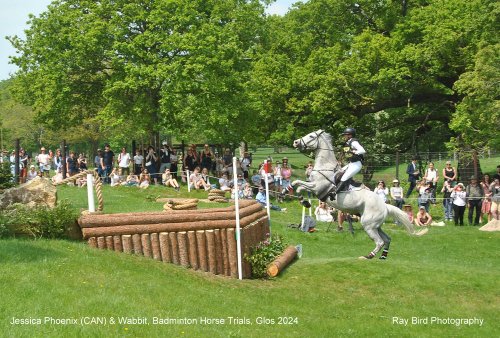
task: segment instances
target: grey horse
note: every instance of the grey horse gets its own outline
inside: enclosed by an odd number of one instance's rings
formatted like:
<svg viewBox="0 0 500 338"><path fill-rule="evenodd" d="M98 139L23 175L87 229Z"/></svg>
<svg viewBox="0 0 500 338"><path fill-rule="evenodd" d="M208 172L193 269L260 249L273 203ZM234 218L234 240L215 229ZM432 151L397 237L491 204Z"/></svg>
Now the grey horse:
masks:
<svg viewBox="0 0 500 338"><path fill-rule="evenodd" d="M328 196L330 192L336 188L334 180L335 174L340 172L341 168L336 158L331 141L331 136L323 130L318 130L294 141L293 145L300 150L310 150L315 152L315 164L308 181L296 180L291 183L299 192L304 189L310 191L333 207L348 213L361 215L361 224L368 235L375 243L375 248L368 255L359 257L365 259L371 259L384 247L380 259L387 259L391 238L380 227L389 215L404 225L408 232L413 235L420 236L428 232L427 227L417 232L405 213L396 207L386 203L373 192L363 187L356 188L352 187L347 191L338 192L336 200L332 200Z"/></svg>

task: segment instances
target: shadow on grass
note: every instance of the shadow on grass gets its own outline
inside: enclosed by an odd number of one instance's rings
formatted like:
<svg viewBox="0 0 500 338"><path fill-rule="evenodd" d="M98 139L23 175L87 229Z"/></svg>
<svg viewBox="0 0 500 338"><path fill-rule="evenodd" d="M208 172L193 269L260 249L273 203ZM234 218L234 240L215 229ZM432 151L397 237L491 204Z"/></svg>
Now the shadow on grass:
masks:
<svg viewBox="0 0 500 338"><path fill-rule="evenodd" d="M59 258L62 256L61 252L47 248L41 246L38 241L18 239L14 240L0 240L0 263L4 264L7 263L26 263L37 262L47 260L51 260Z"/></svg>

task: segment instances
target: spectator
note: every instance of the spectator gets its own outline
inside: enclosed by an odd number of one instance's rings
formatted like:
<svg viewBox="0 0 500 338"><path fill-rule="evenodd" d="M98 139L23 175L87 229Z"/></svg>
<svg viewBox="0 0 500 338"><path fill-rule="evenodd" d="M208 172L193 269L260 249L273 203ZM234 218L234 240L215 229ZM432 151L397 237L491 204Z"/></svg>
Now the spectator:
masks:
<svg viewBox="0 0 500 338"><path fill-rule="evenodd" d="M110 145L109 144L105 144L105 148L101 160L101 165L102 171L104 178L104 183L110 183L109 176L111 173L113 167L114 159L114 152L110 149Z"/></svg>
<svg viewBox="0 0 500 338"><path fill-rule="evenodd" d="M226 148L223 155L222 160L223 167L222 172L225 173L223 172L227 173L228 177L231 177L233 174L233 165L232 156L229 148Z"/></svg>
<svg viewBox="0 0 500 338"><path fill-rule="evenodd" d="M423 180L422 180L419 187L419 195L417 200L418 202L418 206L424 206L425 209L428 213L431 201L432 195L431 191L432 191L430 183L427 183Z"/></svg>
<svg viewBox="0 0 500 338"><path fill-rule="evenodd" d="M78 165L76 157L75 159L75 155L74 151L70 151L69 155L66 160L66 170L69 177L73 176L78 173Z"/></svg>
<svg viewBox="0 0 500 338"><path fill-rule="evenodd" d="M63 162L62 164L62 157L61 150L59 149L57 149L55 155L53 159L54 165L56 172L60 169L62 173Z"/></svg>
<svg viewBox="0 0 500 338"><path fill-rule="evenodd" d="M452 188L454 188L456 184L457 174L457 170L453 167L452 166L451 161L447 161L445 165L445 167L442 172L444 180L446 181L447 179L451 180L451 183L450 184Z"/></svg>
<svg viewBox="0 0 500 338"><path fill-rule="evenodd" d="M429 184L431 196L431 203L435 204L436 190L437 183L438 179L439 178L438 173L434 166L434 162L429 162L428 167L425 172L423 179L424 179L426 184Z"/></svg>
<svg viewBox="0 0 500 338"><path fill-rule="evenodd" d="M323 201L320 201L318 207L317 206L314 213L317 221L326 222L332 222L333 220L333 214L332 216L333 209Z"/></svg>
<svg viewBox="0 0 500 338"><path fill-rule="evenodd" d="M292 171L291 167L289 165L287 157L282 158L282 168L281 172L282 178L282 192L285 193L289 193L292 197L293 193L293 189L291 185L291 181Z"/></svg>
<svg viewBox="0 0 500 338"><path fill-rule="evenodd" d="M282 191L281 187L282 187L283 180L282 173L282 167L280 161L276 161L275 164L275 166L273 170L274 186L274 191L278 192L276 193L281 193Z"/></svg>
<svg viewBox="0 0 500 338"><path fill-rule="evenodd" d="M420 176L420 171L417 163L417 159L414 155L411 160L411 162L408 166L406 172L408 175L408 181L410 182L410 186L407 192L406 197L407 199L411 194L414 189L415 189L417 182Z"/></svg>
<svg viewBox="0 0 500 338"><path fill-rule="evenodd" d="M219 184L220 190L226 191L230 191L232 186L232 182L228 180L228 176L225 172L219 180Z"/></svg>
<svg viewBox="0 0 500 338"><path fill-rule="evenodd" d="M466 193L464 190L464 186L462 183L458 183L453 189L450 196L452 200L453 205L454 217L454 221L456 227L458 225L463 226L463 221L464 216L466 201Z"/></svg>
<svg viewBox="0 0 500 338"><path fill-rule="evenodd" d="M140 182L138 176L135 174L132 173L128 175L125 181L125 182L122 183L122 185L129 186L138 186Z"/></svg>
<svg viewBox="0 0 500 338"><path fill-rule="evenodd" d="M161 147L159 154L160 152L159 158L160 156L160 167L159 172L163 174L167 168L171 170L171 149L168 144L169 143L165 141L163 142L162 143L162 149Z"/></svg>
<svg viewBox="0 0 500 338"><path fill-rule="evenodd" d="M480 223L482 222L484 214L485 216L486 214L488 223L491 219L491 198L492 194L490 188L491 185L490 178L489 174L483 174L483 179L480 183L481 188L483 189L484 195L485 198L483 199L481 209Z"/></svg>
<svg viewBox="0 0 500 338"><path fill-rule="evenodd" d="M20 151L19 162L20 160L20 171L19 173L20 183L25 183L27 178L28 167L29 163L29 157L26 153L24 149L21 148Z"/></svg>
<svg viewBox="0 0 500 338"><path fill-rule="evenodd" d="M37 161L39 166L39 170L41 174L41 176L48 176L50 171L50 157L49 155L45 153L46 149L45 147L41 147L40 151L42 152L37 156Z"/></svg>
<svg viewBox="0 0 500 338"><path fill-rule="evenodd" d="M496 220L500 220L500 178L496 177L493 182L490 186L491 196L492 205L491 206L491 214L493 219Z"/></svg>
<svg viewBox="0 0 500 338"><path fill-rule="evenodd" d="M122 174L128 176L130 172L129 165L130 167L131 158L130 154L127 152L125 147L122 147L120 154L118 156L118 165L121 170Z"/></svg>
<svg viewBox="0 0 500 338"><path fill-rule="evenodd" d="M470 179L470 184L466 188L467 205L469 209L468 215L468 219L469 225L473 225L475 226L479 224L480 215L481 211L482 200L484 196L484 192L482 188L478 183L477 177L473 176ZM475 211L474 223L473 221L473 217Z"/></svg>
<svg viewBox="0 0 500 338"><path fill-rule="evenodd" d="M145 160L145 166L147 170L149 180L148 183L148 187L150 183L151 185L151 180L152 178L156 184L157 182L157 178L155 173L156 171L156 165L158 158L154 150L153 146L149 145L147 153ZM141 179L141 185L143 181ZM143 172L141 173L144 173L144 169Z"/></svg>
<svg viewBox="0 0 500 338"><path fill-rule="evenodd" d="M37 177L39 173L36 170L36 169L35 165L30 165L30 169L27 173L27 178L26 178L28 182Z"/></svg>
<svg viewBox="0 0 500 338"><path fill-rule="evenodd" d="M178 165L178 159L177 152L175 149L171 149L170 156L170 160L171 164L170 171L172 174L174 179L177 179Z"/></svg>
<svg viewBox="0 0 500 338"><path fill-rule="evenodd" d="M266 198L266 194L264 188L260 187L259 186L259 191L257 195L256 194L256 199L259 203L265 207L266 207L267 203ZM280 208L280 207L276 205L272 205L271 202L269 206L271 210L273 210L285 212L286 210L286 208Z"/></svg>
<svg viewBox="0 0 500 338"><path fill-rule="evenodd" d="M388 189L386 186L384 181L382 180L380 181L379 181L377 186L375 187L374 191L384 202L385 204L387 201L387 197L389 193Z"/></svg>
<svg viewBox="0 0 500 338"><path fill-rule="evenodd" d="M272 173L268 173L266 167L269 168L271 168L271 166L269 162L264 162L264 163L261 167L260 171L261 181L261 186L264 187L265 187L266 181L267 179L269 190L269 191L273 191L274 189L274 179ZM267 167L266 165L267 163Z"/></svg>
<svg viewBox="0 0 500 338"><path fill-rule="evenodd" d="M243 190L244 186L244 185L248 182L244 179L242 174L238 174L237 178L237 182L238 188L239 190Z"/></svg>
<svg viewBox="0 0 500 338"><path fill-rule="evenodd" d="M428 212L426 211L424 206L420 206L418 211L415 217L415 224L418 226L428 226L431 224L432 220L432 218Z"/></svg>
<svg viewBox="0 0 500 338"><path fill-rule="evenodd" d="M441 191L443 194L443 202L445 221L452 221L453 219L453 202L451 198L451 194L453 190L452 183L453 182L451 178L447 178L444 183Z"/></svg>
<svg viewBox="0 0 500 338"><path fill-rule="evenodd" d="M197 159L195 152L191 149L193 148L188 148L186 157L184 159L184 168L190 171L191 172L193 172L195 168L198 166Z"/></svg>
<svg viewBox="0 0 500 338"><path fill-rule="evenodd" d="M256 195L258 192L258 187L261 186L261 177L257 170L253 170L253 174L251 178L251 182L253 186L252 189L253 194Z"/></svg>
<svg viewBox="0 0 500 338"><path fill-rule="evenodd" d="M398 179L394 179L393 181L393 185L390 189L390 195L394 202L396 207L397 207L402 210L403 203L404 205L403 194L403 189L404 188L400 187L400 183Z"/></svg>
<svg viewBox="0 0 500 338"><path fill-rule="evenodd" d="M405 206L404 204L402 209L406 214L410 222L413 223L414 221L414 217L412 209L412 206L410 204L406 204Z"/></svg>
<svg viewBox="0 0 500 338"><path fill-rule="evenodd" d="M500 181L500 165L497 166L497 170L496 174L493 175L493 181L498 178Z"/></svg>
<svg viewBox="0 0 500 338"><path fill-rule="evenodd" d="M252 160L248 152L246 150L243 155L243 157L240 162L241 162L241 167L243 171L243 175L246 180L250 179L249 178L249 171L252 161Z"/></svg>
<svg viewBox="0 0 500 338"><path fill-rule="evenodd" d="M212 188L215 188L216 186L216 185L211 183L210 181L209 170L208 168L203 168L201 172L201 176L204 181Z"/></svg>
<svg viewBox="0 0 500 338"><path fill-rule="evenodd" d="M180 187L177 181L173 176L169 168L166 168L163 174L162 175L162 183L166 186L172 186L176 191L180 191Z"/></svg>
<svg viewBox="0 0 500 338"><path fill-rule="evenodd" d="M214 155L211 150L208 144L204 144L204 147L200 154L200 163L201 169L204 170L202 169L212 170L212 163L214 159Z"/></svg>
<svg viewBox="0 0 500 338"><path fill-rule="evenodd" d="M63 167L61 167L56 170L56 174L51 178L52 182L55 184L59 183L63 181L62 168Z"/></svg>
<svg viewBox="0 0 500 338"><path fill-rule="evenodd" d="M253 199L253 191L251 186L250 183L245 183L243 190L243 198L246 199Z"/></svg>
<svg viewBox="0 0 500 338"><path fill-rule="evenodd" d="M144 168L139 178L139 188L144 189L148 188L151 182L151 177L149 172L147 168Z"/></svg>
<svg viewBox="0 0 500 338"><path fill-rule="evenodd" d="M139 149L137 149L136 152L136 154L133 159L134 163L134 174L139 176L144 168L144 157Z"/></svg>
<svg viewBox="0 0 500 338"><path fill-rule="evenodd" d="M101 167L102 150L98 148L97 153L94 159L94 164L95 168L97 168L99 172Z"/></svg>
<svg viewBox="0 0 500 338"><path fill-rule="evenodd" d="M119 172L119 169L115 167L112 171L110 175L110 186L115 187L113 186L117 186L121 184L121 180Z"/></svg>
<svg viewBox="0 0 500 338"><path fill-rule="evenodd" d="M86 159L83 154L79 154L79 156L77 160L77 168L79 172L88 170L87 169L87 163Z"/></svg>

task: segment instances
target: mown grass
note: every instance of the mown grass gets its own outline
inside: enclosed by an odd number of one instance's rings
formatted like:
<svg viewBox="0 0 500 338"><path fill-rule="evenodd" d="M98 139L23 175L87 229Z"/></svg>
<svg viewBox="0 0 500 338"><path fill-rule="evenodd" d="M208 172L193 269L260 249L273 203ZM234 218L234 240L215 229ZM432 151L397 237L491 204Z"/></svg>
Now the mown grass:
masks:
<svg viewBox="0 0 500 338"><path fill-rule="evenodd" d="M498 256L499 233L484 233L473 227L433 227L427 236L418 238L409 236L404 230L388 222L383 227L393 240L388 260L361 261L356 258L371 251L374 245L356 222L354 236L347 232L327 231L328 224L319 223L317 233L304 233L286 226L292 223L300 223L302 207L293 199L281 205L289 210L285 213L271 211L271 231L282 235L289 244L303 244L304 255L274 280L235 280L199 272L137 256L93 249L79 241L10 239L0 241L0 332L7 337L33 336L38 337L99 337L120 336L143 337L364 337L382 335L389 337L413 336L424 337L491 337L500 336L497 316L500 311ZM157 197L191 197L206 198L206 192L187 192L185 186L180 194L171 189L153 186L146 190L123 187L104 187L105 212L161 210L163 204L153 201ZM105 317L108 325L11 325L12 318L43 318L49 316L60 318ZM223 318L227 323L220 325L152 325L152 317L168 318ZM412 316L422 319L433 317L450 318L479 318L484 320L482 326L425 324L411 325ZM75 208L87 209L86 189L63 186L58 188L59 200L69 199ZM149 325L110 324L109 319L122 316L147 318ZM228 317L247 318L251 324L228 324ZM287 325L278 323L278 317L296 317L298 322ZM409 326L393 324L393 317L409 319ZM266 318L274 323L258 325L257 318ZM200 207L221 206L200 201Z"/></svg>

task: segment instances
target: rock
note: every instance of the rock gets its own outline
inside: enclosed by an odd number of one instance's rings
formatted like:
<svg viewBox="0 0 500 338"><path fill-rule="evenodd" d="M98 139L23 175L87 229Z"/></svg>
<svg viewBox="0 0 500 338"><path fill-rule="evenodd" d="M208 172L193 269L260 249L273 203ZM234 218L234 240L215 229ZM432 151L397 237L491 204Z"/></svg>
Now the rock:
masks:
<svg viewBox="0 0 500 338"><path fill-rule="evenodd" d="M57 197L56 196L56 188L48 178L37 177L32 180L19 186L5 190L0 196L0 209L4 209L15 203L19 203L30 207L41 206L47 206L52 208L56 206Z"/></svg>

